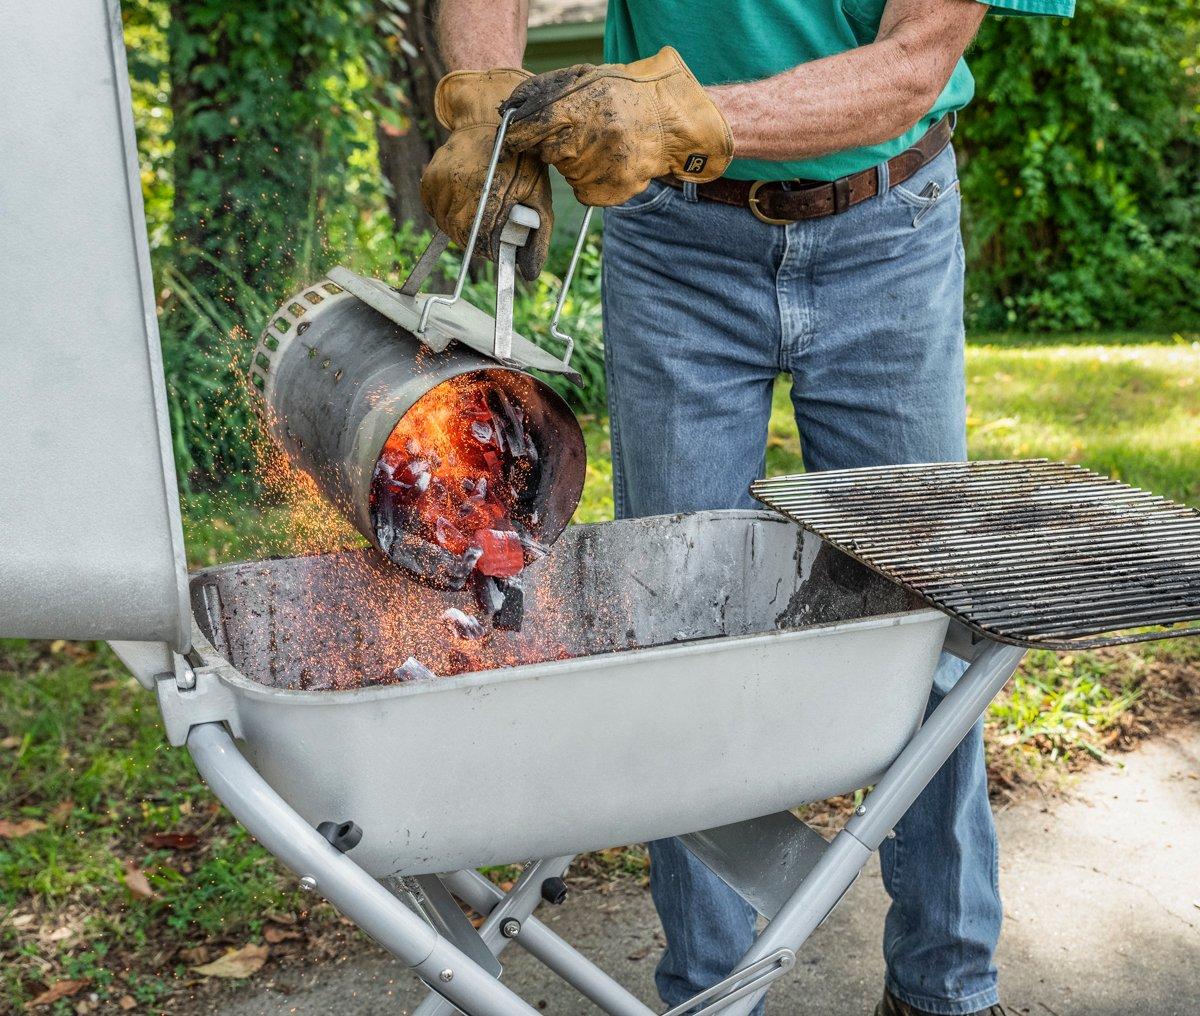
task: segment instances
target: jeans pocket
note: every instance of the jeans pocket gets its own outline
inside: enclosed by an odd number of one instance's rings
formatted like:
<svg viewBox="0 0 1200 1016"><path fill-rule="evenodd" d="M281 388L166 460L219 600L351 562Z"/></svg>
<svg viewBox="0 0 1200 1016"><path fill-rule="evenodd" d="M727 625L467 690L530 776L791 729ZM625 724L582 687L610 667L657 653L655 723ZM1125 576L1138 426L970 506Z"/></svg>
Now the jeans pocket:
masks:
<svg viewBox="0 0 1200 1016"><path fill-rule="evenodd" d="M953 151L949 146L902 183L892 185L887 192L912 211L912 224L914 228L936 207L960 195L960 188Z"/></svg>
<svg viewBox="0 0 1200 1016"><path fill-rule="evenodd" d="M646 189L623 204L609 207L605 209L605 215L627 216L649 211L665 206L676 192L674 188L658 180L652 180Z"/></svg>

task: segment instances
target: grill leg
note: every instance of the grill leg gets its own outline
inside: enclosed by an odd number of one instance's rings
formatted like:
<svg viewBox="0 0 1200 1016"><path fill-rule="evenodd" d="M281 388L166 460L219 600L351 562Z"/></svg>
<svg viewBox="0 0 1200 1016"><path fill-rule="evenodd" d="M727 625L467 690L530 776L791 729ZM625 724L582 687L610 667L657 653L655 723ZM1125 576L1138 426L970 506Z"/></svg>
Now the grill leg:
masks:
<svg viewBox="0 0 1200 1016"><path fill-rule="evenodd" d="M599 1007L613 1016L653 1016L653 1011L602 970L578 952L536 917L531 917L523 922L515 942ZM457 871L444 876L447 886L460 898L479 913L488 913L505 897L501 890L474 871Z"/></svg>
<svg viewBox="0 0 1200 1016"><path fill-rule="evenodd" d="M570 855L529 862L512 891L501 895L498 901L491 902L485 909L473 908L487 917L478 934L482 943L496 957L514 936L505 934L502 929L509 921L517 921L522 927L541 901L541 885L548 878L560 878L567 870L574 855ZM431 992L414 1011L414 1016L451 1016L455 1011L454 1006L436 992Z"/></svg>
<svg viewBox="0 0 1200 1016"><path fill-rule="evenodd" d="M751 947L738 966L743 969L780 949L798 950L839 901L867 860L956 748L993 699L1002 690L1024 656L1024 649L993 642L984 647L952 690L919 729L858 810L835 837L809 875ZM700 1013L723 1009L727 1016L747 1016L765 993L764 989L724 1007L719 999Z"/></svg>
<svg viewBox="0 0 1200 1016"><path fill-rule="evenodd" d="M191 728L186 743L203 779L239 822L295 874L315 880L316 890L462 1012L482 1016L538 1016L535 1010L435 931L343 853L338 851L284 801L239 753L229 733L220 723L204 723Z"/></svg>

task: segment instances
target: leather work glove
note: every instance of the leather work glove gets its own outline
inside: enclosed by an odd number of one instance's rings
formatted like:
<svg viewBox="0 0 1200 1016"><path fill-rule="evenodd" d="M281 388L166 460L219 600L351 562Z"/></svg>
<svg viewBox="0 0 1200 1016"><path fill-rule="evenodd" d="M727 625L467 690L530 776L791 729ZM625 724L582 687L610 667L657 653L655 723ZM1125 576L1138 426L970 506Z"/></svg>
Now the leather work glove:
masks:
<svg viewBox="0 0 1200 1016"><path fill-rule="evenodd" d="M644 190L653 178L671 174L684 181L707 182L721 176L732 159L733 146L732 132L720 111L674 49L666 46L654 56L628 64L578 65L540 75L519 84L501 108L516 110L506 136L505 151L536 153L544 162L555 165L572 186L579 201L587 205L609 206L620 204Z"/></svg>
<svg viewBox="0 0 1200 1016"><path fill-rule="evenodd" d="M465 247L482 190L500 116L497 109L517 84L533 76L528 72L516 69L452 72L441 79L435 93L435 112L441 124L452 132L446 141L434 154L420 180L421 201L435 222L457 245ZM514 204L524 204L538 211L541 225L517 252L517 267L526 280L537 279L548 253L553 223L550 182L547 167L532 153L503 154L499 162L477 241L476 254L494 261L498 256L500 234Z"/></svg>

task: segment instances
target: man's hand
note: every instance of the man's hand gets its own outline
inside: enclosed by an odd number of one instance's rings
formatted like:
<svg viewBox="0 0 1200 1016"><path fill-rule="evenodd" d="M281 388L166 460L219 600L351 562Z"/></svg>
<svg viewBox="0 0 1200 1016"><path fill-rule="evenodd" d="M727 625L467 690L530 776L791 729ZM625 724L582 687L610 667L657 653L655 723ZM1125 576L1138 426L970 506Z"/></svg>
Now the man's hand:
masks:
<svg viewBox="0 0 1200 1016"><path fill-rule="evenodd" d="M620 204L644 190L653 178L670 174L687 181L706 182L721 176L732 158L733 138L726 120L675 50L666 46L655 56L628 64L579 65L543 74L520 83L502 108L516 110L506 136L506 152L533 154L559 169L583 204L605 206Z"/></svg>
<svg viewBox="0 0 1200 1016"><path fill-rule="evenodd" d="M527 72L511 68L486 71L459 71L447 75L439 83L434 100L438 120L453 133L435 153L421 178L421 195L424 206L440 228L462 247L466 244L482 191L500 117L497 109L519 83L533 77ZM477 241L476 253L494 261L499 252L499 236L514 204L525 204L538 212L542 222L523 247L518 248L517 264L523 277L531 281L539 275L548 252L553 224L550 183L547 168L534 154L507 153L499 161Z"/></svg>

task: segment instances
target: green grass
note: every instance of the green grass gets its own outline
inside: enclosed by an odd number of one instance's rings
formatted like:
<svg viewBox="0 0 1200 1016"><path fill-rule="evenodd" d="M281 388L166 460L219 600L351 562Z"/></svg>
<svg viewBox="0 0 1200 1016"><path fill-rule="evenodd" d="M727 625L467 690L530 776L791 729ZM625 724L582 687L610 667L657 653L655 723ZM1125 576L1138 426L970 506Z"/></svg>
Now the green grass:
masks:
<svg viewBox="0 0 1200 1016"><path fill-rule="evenodd" d="M1195 505L1200 498L1200 343L1193 344L1016 348L988 345L972 347L968 358L970 450L973 457L988 458L1041 456L1081 463L1113 477Z"/></svg>
<svg viewBox="0 0 1200 1016"><path fill-rule="evenodd" d="M0 642L0 819L44 821L45 828L24 837L0 840L0 1009L18 1007L56 977L87 978L105 1000L129 995L145 1008L159 1007L188 971L176 948L214 942L238 945L258 939L264 911L296 912L303 906L278 867L213 805L186 753L165 746L153 703L101 644ZM970 450L975 457L1043 456L1073 460L1195 505L1200 502L1200 347L1168 337L1106 344L1028 341L1002 336L972 343L968 356ZM992 707L991 748L1052 767L1106 755L1106 739L1141 692L1143 674L1159 663L1200 666L1200 648L1179 641L1132 650L1118 656L1032 654L1008 694ZM280 504L249 506L235 497L195 493L184 500L185 532L192 566L288 552L288 511ZM612 517L611 476L606 420L584 417L589 464L578 521L597 521ZM778 473L802 468L785 382L779 382L770 430L769 471ZM156 832L196 832L200 846L187 852L150 848L145 839ZM134 898L123 881L126 861L144 869L160 901ZM591 872L641 869L619 850L591 859ZM49 943L47 932L70 927L71 937ZM66 999L56 1011L74 1011Z"/></svg>
<svg viewBox="0 0 1200 1016"><path fill-rule="evenodd" d="M967 350L968 444L971 458L1049 458L1078 463L1124 481L1193 505L1200 505L1200 342L1166 342L1104 346L1092 344L1021 347L1006 345L1007 339L988 336L973 341ZM769 434L768 474L795 472L803 468L785 381L777 385Z"/></svg>
<svg viewBox="0 0 1200 1016"><path fill-rule="evenodd" d="M1067 333L1045 332L1040 333L998 332L973 334L968 337L969 344L1018 348L1075 347L1080 346L1101 347L1128 346L1196 346L1200 341L1200 334L1189 332L1158 332L1112 331Z"/></svg>
<svg viewBox="0 0 1200 1016"><path fill-rule="evenodd" d="M0 1011L14 1011L38 989L30 982L35 962L47 961L59 977L88 980L102 998L132 997L148 1005L172 990L172 977L187 975L186 964L174 961L125 970L127 959L155 952L163 941L184 945L231 933L252 939L258 932L266 909L293 910L300 900L241 828L220 819L186 752L170 749L164 744L154 702L102 644L40 643L10 640L0 643L0 728L6 736L0 754L0 818L40 820L46 827L27 836L0 841ZM185 832L199 836L195 850L175 851L145 845L151 834ZM124 884L126 862L143 870L160 900L137 899ZM29 928L46 933L66 927L71 936L52 944L28 932ZM34 922L18 928L22 915Z"/></svg>

